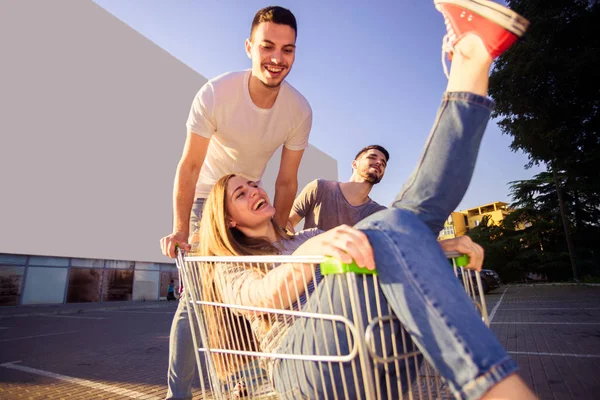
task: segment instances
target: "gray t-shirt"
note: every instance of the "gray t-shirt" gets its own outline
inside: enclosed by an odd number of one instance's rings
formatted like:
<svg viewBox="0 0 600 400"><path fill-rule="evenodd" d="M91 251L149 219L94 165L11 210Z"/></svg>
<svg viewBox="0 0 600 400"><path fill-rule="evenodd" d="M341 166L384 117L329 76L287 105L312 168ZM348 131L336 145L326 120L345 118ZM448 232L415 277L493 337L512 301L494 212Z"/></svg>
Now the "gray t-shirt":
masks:
<svg viewBox="0 0 600 400"><path fill-rule="evenodd" d="M351 205L344 196L341 190L339 182L319 179L311 182L305 187L295 201L292 210L305 220L304 229L313 228L318 228L324 231L334 228L340 225L345 224L352 226L368 216L386 208L370 199L364 204L357 206Z"/></svg>

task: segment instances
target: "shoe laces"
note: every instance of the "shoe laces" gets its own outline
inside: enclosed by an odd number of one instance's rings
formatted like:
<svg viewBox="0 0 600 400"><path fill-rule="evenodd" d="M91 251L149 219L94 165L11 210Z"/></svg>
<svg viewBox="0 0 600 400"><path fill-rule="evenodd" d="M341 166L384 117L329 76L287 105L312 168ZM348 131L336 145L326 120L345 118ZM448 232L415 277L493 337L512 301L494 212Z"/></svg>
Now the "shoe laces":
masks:
<svg viewBox="0 0 600 400"><path fill-rule="evenodd" d="M448 19L445 17L445 23L447 31L446 35L443 37L442 46L441 62L442 62L444 72L448 80L449 78L449 72L446 58L446 54L450 54L454 53L454 44L457 37Z"/></svg>

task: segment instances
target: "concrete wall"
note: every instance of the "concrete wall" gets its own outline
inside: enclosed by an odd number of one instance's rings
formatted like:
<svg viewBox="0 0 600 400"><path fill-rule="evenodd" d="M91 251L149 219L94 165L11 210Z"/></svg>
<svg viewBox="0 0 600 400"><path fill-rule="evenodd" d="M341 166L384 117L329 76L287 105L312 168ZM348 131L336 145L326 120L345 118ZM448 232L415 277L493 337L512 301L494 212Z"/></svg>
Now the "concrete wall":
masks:
<svg viewBox="0 0 600 400"><path fill-rule="evenodd" d="M0 94L0 253L161 262L168 261L160 254L159 238L171 231L172 182L185 138L185 123L192 99L206 79L90 0L22 1L0 2L0 47L1 51ZM314 178L337 179L337 161L312 146L307 150L300 171L300 188ZM265 187L271 194L279 162L279 153L270 162L264 181Z"/></svg>

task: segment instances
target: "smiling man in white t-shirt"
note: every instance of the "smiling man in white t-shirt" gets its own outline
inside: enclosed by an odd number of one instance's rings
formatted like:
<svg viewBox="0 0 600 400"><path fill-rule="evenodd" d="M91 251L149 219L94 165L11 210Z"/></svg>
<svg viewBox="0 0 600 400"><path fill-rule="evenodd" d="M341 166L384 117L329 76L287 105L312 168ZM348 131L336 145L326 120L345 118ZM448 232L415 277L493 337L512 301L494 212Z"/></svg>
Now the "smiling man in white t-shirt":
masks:
<svg viewBox="0 0 600 400"><path fill-rule="evenodd" d="M177 168L174 186L174 221L173 232L161 240L162 252L169 257L175 257L175 244L189 251L188 238L190 234L189 223L193 203L199 199L205 199L215 181L227 173L241 173L256 181L260 180L270 158L277 149L283 145L280 169L276 182L274 205L277 211L275 218L280 225L285 226L297 191L297 172L304 150L308 145L308 139L312 123L312 111L307 101L300 93L284 80L292 68L295 59L296 23L294 16L290 11L280 7L268 7L259 11L253 21L250 39L246 40L246 51L252 62L252 70L224 74L209 81L200 89L193 102L187 123L188 133L182 157Z"/></svg>
<svg viewBox="0 0 600 400"><path fill-rule="evenodd" d="M274 206L277 211L274 218L279 225L285 226L298 188L297 174L304 150L307 146L312 122L312 111L306 99L285 80L293 65L295 58L297 30L296 19L290 11L281 7L268 7L258 11L252 23L250 36L245 43L246 54L252 59L252 70L228 73L210 80L201 88L193 101L187 123L187 137L182 156L177 168L174 186L173 211L174 215L173 232L161 239L162 253L174 258L176 245L188 251L192 248L189 242L200 218L204 201L215 182L224 174L239 173L259 182L270 158L279 147L283 146L280 167L275 186ZM191 382L193 378L195 357L185 303L181 302L174 319L171 331L167 398L191 398Z"/></svg>

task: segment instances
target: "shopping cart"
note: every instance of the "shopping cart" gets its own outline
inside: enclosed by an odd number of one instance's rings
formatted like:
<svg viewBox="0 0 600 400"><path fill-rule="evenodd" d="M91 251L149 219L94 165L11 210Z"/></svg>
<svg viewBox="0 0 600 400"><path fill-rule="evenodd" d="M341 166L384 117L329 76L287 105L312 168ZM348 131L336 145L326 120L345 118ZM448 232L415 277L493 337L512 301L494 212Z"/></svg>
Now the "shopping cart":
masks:
<svg viewBox="0 0 600 400"><path fill-rule="evenodd" d="M379 284L376 273L326 257L270 256L218 257L187 256L180 250L177 260L185 288L182 300L188 302L188 310L201 386L202 399L233 399L237 398L280 399L273 383L273 365L277 362L291 362L304 368L309 365L317 383L329 387L316 388L309 398L347 399L357 397L376 399L406 398L411 399L449 399L453 397L432 366L428 363L382 298L376 295L366 316L360 312L359 291L373 290ZM266 272L283 263L314 264L312 282L319 280L318 264L321 276L333 275L319 284L344 285L348 296L342 300L346 306L342 315L332 313L326 301L318 307L309 307L295 303L285 309L243 306L215 301L217 291L211 283L217 266L225 264ZM317 350L312 354L300 354L289 351L263 352L257 344L250 325L241 313L258 315L267 327L282 320L291 325L302 320L308 336L319 338L345 331L348 346L340 345L338 338L334 337L335 349ZM480 313L484 322L489 324L480 274L458 274L456 270L468 264L468 258L462 254L446 252L451 266ZM287 288L288 292L295 292L298 298L314 289L305 284L303 288ZM229 322L222 325L216 322L215 315ZM290 380L297 379L292 372L284 378ZM393 337L393 341L384 340L384 334ZM287 399L301 396L287 393ZM340 299L329 299L330 303Z"/></svg>

